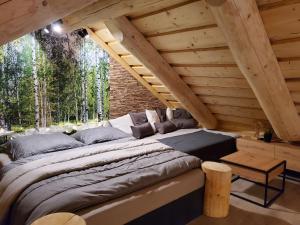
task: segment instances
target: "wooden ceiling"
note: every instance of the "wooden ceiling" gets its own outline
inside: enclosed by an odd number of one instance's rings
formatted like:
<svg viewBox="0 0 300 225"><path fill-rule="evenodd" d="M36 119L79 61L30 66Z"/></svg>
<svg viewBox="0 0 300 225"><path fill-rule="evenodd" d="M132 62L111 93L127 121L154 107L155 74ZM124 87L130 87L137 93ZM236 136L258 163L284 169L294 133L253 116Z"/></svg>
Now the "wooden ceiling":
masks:
<svg viewBox="0 0 300 225"><path fill-rule="evenodd" d="M92 38L104 48L138 80L166 105L175 107L182 106L189 109L194 101L187 100L180 94L174 92L174 86L168 82L159 74L155 73L153 64L147 61L147 57L142 57L139 52L130 49L128 42L131 34L116 34L108 18L116 22L118 18L125 15L128 21L159 54L162 63L167 63L173 76L180 78L180 85L176 88L184 87L185 92L189 93L192 99L195 95L199 100L196 104L203 105L199 115L207 110L212 116L218 120L218 127L222 128L242 130L253 129L261 123L266 124L270 121L273 126L277 122L272 116L269 108L265 106L261 99L260 92L241 71L236 56L228 40L228 34L225 34L211 5L203 0L164 0L160 1L152 0L130 0L116 1L100 0L64 18L64 23L70 30L86 26ZM288 90L287 96L292 99L292 105L300 114L300 0L256 0L259 11L259 19L262 19L263 27L262 32L266 32L270 48L275 56L275 64L279 65L278 80L282 79L282 87ZM280 130L277 134L287 140L300 140L300 130L294 129L294 134L283 135ZM235 0L208 0L208 2L216 3L233 2ZM279 104L275 101L272 107L284 108L285 102ZM259 38L256 33L251 33L250 42ZM299 114L294 123L300 126L300 119ZM284 123L285 129L289 130L291 125ZM115 23L114 25L120 30L126 31ZM280 86L278 86L278 96L282 91ZM285 116L293 113L290 109ZM272 80L272 74L268 72L268 76ZM218 9L220 13L224 13L223 9Z"/></svg>

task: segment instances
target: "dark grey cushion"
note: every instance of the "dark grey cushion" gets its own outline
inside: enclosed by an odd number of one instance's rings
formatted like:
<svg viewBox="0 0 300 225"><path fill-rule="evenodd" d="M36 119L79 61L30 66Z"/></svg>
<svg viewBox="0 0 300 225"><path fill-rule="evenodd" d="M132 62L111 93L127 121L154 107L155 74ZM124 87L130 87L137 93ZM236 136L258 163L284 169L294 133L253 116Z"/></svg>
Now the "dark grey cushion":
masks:
<svg viewBox="0 0 300 225"><path fill-rule="evenodd" d="M139 125L135 126L131 126L132 132L134 137L138 139L141 139L148 136L154 135L154 132L152 127L150 123L146 123Z"/></svg>
<svg viewBox="0 0 300 225"><path fill-rule="evenodd" d="M189 112L184 109L180 108L176 109L173 112L173 119L191 119L193 118Z"/></svg>
<svg viewBox="0 0 300 225"><path fill-rule="evenodd" d="M170 121L164 121L166 122L156 123L154 124L158 132L161 134L169 133L174 131L177 130L176 126Z"/></svg>
<svg viewBox="0 0 300 225"><path fill-rule="evenodd" d="M166 109L158 108L157 107L156 111L159 117L161 123L162 122L163 122L167 120L166 111Z"/></svg>
<svg viewBox="0 0 300 225"><path fill-rule="evenodd" d="M26 136L19 136L14 139L10 141L11 148L10 149L10 154L13 160L17 160L21 158L24 158L35 155L45 153L57 151L74 148L84 146L84 144L67 135L60 133L52 133L50 134L37 134Z"/></svg>
<svg viewBox="0 0 300 225"><path fill-rule="evenodd" d="M182 129L197 128L198 122L196 120L192 119L174 119L170 121L178 128L176 129Z"/></svg>
<svg viewBox="0 0 300 225"><path fill-rule="evenodd" d="M115 140L128 137L131 135L125 133L122 131L116 128L112 127L96 127L98 128L93 128L80 131L72 135L72 137L73 137L77 140L88 145L96 143L98 143Z"/></svg>
<svg viewBox="0 0 300 225"><path fill-rule="evenodd" d="M148 122L148 120L145 112L140 112L138 113L129 113L130 116L132 120L134 126L140 125Z"/></svg>

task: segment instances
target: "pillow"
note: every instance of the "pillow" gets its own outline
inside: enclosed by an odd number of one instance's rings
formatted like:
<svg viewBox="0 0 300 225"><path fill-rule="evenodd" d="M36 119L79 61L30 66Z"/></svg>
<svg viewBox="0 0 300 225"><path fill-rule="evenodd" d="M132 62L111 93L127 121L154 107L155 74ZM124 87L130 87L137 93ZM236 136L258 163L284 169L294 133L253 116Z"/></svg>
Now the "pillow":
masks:
<svg viewBox="0 0 300 225"><path fill-rule="evenodd" d="M10 150L10 154L13 160L17 160L21 158L25 158L31 156L39 154L52 152L84 146L84 144L67 135L60 133L53 133L49 134L37 134L26 136L20 136L15 138L10 141L11 148Z"/></svg>
<svg viewBox="0 0 300 225"><path fill-rule="evenodd" d="M196 120L192 119L174 119L170 121L178 128L176 129L182 129L197 128L198 122Z"/></svg>
<svg viewBox="0 0 300 225"><path fill-rule="evenodd" d="M172 120L173 118L173 112L174 110L170 108L167 108L166 113L167 120Z"/></svg>
<svg viewBox="0 0 300 225"><path fill-rule="evenodd" d="M145 112L140 112L138 113L129 113L130 116L132 120L134 126L140 125L148 122L147 117Z"/></svg>
<svg viewBox="0 0 300 225"><path fill-rule="evenodd" d="M191 119L193 118L189 112L184 109L180 108L176 109L173 112L173 119Z"/></svg>
<svg viewBox="0 0 300 225"><path fill-rule="evenodd" d="M155 126L158 131L160 134L164 134L172 132L178 129L176 127L171 121L164 121L166 122L156 123L155 122Z"/></svg>
<svg viewBox="0 0 300 225"><path fill-rule="evenodd" d="M109 124L110 123L112 127L116 128L128 134L132 134L131 128L129 127L133 126L133 123L129 114L126 114L126 115L119 117L118 118L109 120Z"/></svg>
<svg viewBox="0 0 300 225"><path fill-rule="evenodd" d="M100 121L98 124L98 126L107 127L111 127L111 125L108 120L102 120L104 121Z"/></svg>
<svg viewBox="0 0 300 225"><path fill-rule="evenodd" d="M167 120L166 109L158 108L157 107L156 111L160 120L160 122L163 122Z"/></svg>
<svg viewBox="0 0 300 225"><path fill-rule="evenodd" d="M156 130L154 123L159 123L160 121L159 117L156 111L154 110L147 110L145 111L147 118L148 122L150 123L152 128L155 134Z"/></svg>
<svg viewBox="0 0 300 225"><path fill-rule="evenodd" d="M132 132L134 137L138 139L141 139L145 137L150 136L154 134L154 131L150 123L146 123L139 125L135 126L131 126Z"/></svg>
<svg viewBox="0 0 300 225"><path fill-rule="evenodd" d="M96 127L98 128L93 128L80 131L72 135L72 137L81 142L88 145L96 143L98 143L115 140L127 137L129 137L129 135L120 130L116 128L110 127Z"/></svg>

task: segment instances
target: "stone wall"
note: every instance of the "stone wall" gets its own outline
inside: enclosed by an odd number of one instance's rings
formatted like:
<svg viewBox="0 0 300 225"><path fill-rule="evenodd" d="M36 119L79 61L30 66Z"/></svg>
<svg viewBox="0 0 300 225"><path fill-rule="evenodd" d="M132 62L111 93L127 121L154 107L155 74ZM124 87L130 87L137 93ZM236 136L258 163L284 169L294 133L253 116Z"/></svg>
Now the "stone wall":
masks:
<svg viewBox="0 0 300 225"><path fill-rule="evenodd" d="M164 105L145 88L122 67L119 63L112 59L111 60L109 76L110 75L109 81L110 83L110 118L115 118L126 114L129 112L140 112L146 109L152 109L160 107L164 107Z"/></svg>

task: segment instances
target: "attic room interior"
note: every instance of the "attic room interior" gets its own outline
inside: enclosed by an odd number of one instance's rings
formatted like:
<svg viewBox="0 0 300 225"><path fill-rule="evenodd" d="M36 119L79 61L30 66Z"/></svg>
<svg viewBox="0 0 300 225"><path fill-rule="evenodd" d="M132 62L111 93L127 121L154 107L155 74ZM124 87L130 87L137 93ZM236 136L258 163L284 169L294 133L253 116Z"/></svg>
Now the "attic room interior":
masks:
<svg viewBox="0 0 300 225"><path fill-rule="evenodd" d="M0 0L0 225L203 225L300 225L300 0L51 0Z"/></svg>

